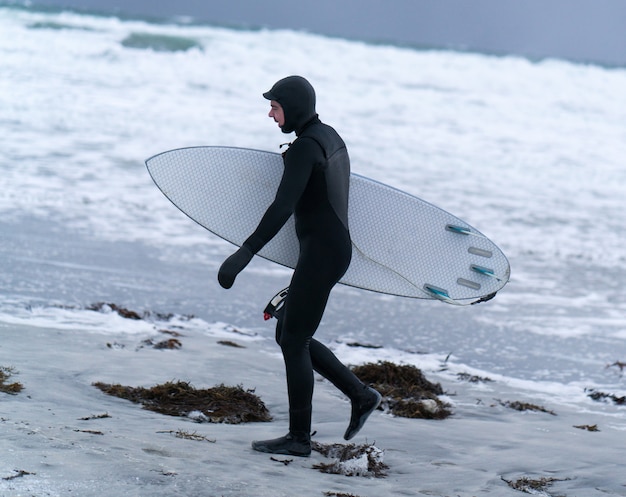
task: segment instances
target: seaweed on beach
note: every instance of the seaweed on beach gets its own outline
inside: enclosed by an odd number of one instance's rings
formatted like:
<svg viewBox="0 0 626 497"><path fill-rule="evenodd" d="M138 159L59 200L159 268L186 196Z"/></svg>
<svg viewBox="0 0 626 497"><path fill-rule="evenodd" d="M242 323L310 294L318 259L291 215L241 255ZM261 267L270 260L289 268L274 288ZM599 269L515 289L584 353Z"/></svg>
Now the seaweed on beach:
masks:
<svg viewBox="0 0 626 497"><path fill-rule="evenodd" d="M112 311L124 318L134 320L139 320L144 319L139 313L117 305L113 303L98 302L87 306L87 310L90 310L100 312L105 312Z"/></svg>
<svg viewBox="0 0 626 497"><path fill-rule="evenodd" d="M471 375L468 373L458 373L456 377L460 380L465 381L472 383L483 383L492 382L495 380L493 380L488 377L482 377L475 375Z"/></svg>
<svg viewBox="0 0 626 497"><path fill-rule="evenodd" d="M145 409L172 416L188 417L193 413L198 413L194 418L200 421L206 421L216 423L238 424L252 422L268 422L272 419L264 403L251 390L245 390L240 386L235 387L222 385L207 389L196 389L187 382L169 382L149 388L124 386L117 384L94 383L93 385L107 394L142 404Z"/></svg>
<svg viewBox="0 0 626 497"><path fill-rule="evenodd" d="M85 309L103 313L114 312L126 319L136 320L140 320L148 318L152 318L161 321L168 321L174 317L174 314L170 313L163 313L148 311L141 313L127 308L114 303L99 302L88 305ZM178 317L189 321L195 317L192 315L183 315ZM164 333L169 333L175 336L178 336L177 332L166 330L159 330Z"/></svg>
<svg viewBox="0 0 626 497"><path fill-rule="evenodd" d="M588 395L592 399L596 401L600 401L609 400L613 401L614 404L619 405L626 405L626 396L618 396L614 394L610 394L590 389Z"/></svg>
<svg viewBox="0 0 626 497"><path fill-rule="evenodd" d="M89 430L75 429L72 431L79 433L84 433L96 435L103 435L105 434L101 431L97 430Z"/></svg>
<svg viewBox="0 0 626 497"><path fill-rule="evenodd" d="M593 425L574 425L574 429L575 428L592 432L598 432L600 431L596 423Z"/></svg>
<svg viewBox="0 0 626 497"><path fill-rule="evenodd" d="M101 419L111 418L111 416L107 413L102 413L104 414L92 415L80 418L79 419L79 420L86 421Z"/></svg>
<svg viewBox="0 0 626 497"><path fill-rule="evenodd" d="M316 442L312 442L312 449L326 457L336 459L331 463L324 463L316 464L312 467L325 473L349 476L360 476L382 478L387 476L386 471L388 467L383 461L383 451L373 445L367 444L362 445L348 444L335 444L329 445Z"/></svg>
<svg viewBox="0 0 626 497"><path fill-rule="evenodd" d="M8 383L8 381L13 375L15 371L12 367L8 367L0 366L0 392L6 393L11 395L15 395L23 390L23 385L18 382Z"/></svg>
<svg viewBox="0 0 626 497"><path fill-rule="evenodd" d="M143 345L150 346L155 349L162 350L168 349L173 350L182 348L182 342L176 338L171 338L164 340L160 341L156 341L152 339L147 339L142 342Z"/></svg>
<svg viewBox="0 0 626 497"><path fill-rule="evenodd" d="M363 344L359 342L350 342L345 344L349 347L358 348L376 349L380 349L384 347L381 345L367 344Z"/></svg>
<svg viewBox="0 0 626 497"><path fill-rule="evenodd" d="M371 363L354 367L353 372L364 383L369 384L383 395L385 405L387 405L391 413L401 417L427 419L444 419L451 415L447 405L437 397L443 393L442 385L429 382L417 367L410 365L399 365L386 361L382 361L375 364Z"/></svg>
<svg viewBox="0 0 626 497"><path fill-rule="evenodd" d="M547 409L544 407L529 403L517 401L507 401L505 402L500 402L501 405L521 412L526 411L541 412L550 414L556 416L555 412Z"/></svg>
<svg viewBox="0 0 626 497"><path fill-rule="evenodd" d="M606 366L607 368L611 367L615 367L619 368L621 374L623 372L626 367L626 362L621 361L617 361L612 364Z"/></svg>
<svg viewBox="0 0 626 497"><path fill-rule="evenodd" d="M217 343L224 346L227 346L235 348L244 348L246 347L235 342L228 340L221 340L217 342Z"/></svg>
<svg viewBox="0 0 626 497"><path fill-rule="evenodd" d="M501 477L503 481L507 483L512 488L516 490L531 494L551 496L547 493L546 489L556 482L569 480L567 479L560 479L549 477L543 477L536 479L532 479L528 477L522 477L514 481L512 480L507 480L503 477Z"/></svg>
<svg viewBox="0 0 626 497"><path fill-rule="evenodd" d="M188 440L197 441L204 441L214 443L217 441L207 438L207 437L196 432L191 432L184 430L178 430L174 431L170 430L168 431L159 431L156 433L166 433L173 434L177 438Z"/></svg>
<svg viewBox="0 0 626 497"><path fill-rule="evenodd" d="M8 481L30 475L36 475L36 473L29 472L24 470L15 470L16 474L5 477L2 478L2 480Z"/></svg>

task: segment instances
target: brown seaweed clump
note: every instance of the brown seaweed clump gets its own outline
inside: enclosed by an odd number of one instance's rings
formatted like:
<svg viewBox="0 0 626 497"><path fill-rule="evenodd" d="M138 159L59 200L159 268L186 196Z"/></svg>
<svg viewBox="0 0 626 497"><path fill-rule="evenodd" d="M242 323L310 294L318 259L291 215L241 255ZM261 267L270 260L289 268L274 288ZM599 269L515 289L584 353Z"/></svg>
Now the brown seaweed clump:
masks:
<svg viewBox="0 0 626 497"><path fill-rule="evenodd" d="M106 313L109 312L114 312L126 319L135 320L140 320L150 318L155 318L159 321L168 321L174 317L174 314L170 313L162 313L150 311L145 311L141 314L135 311L113 303L97 302L86 307L87 310ZM188 320L193 319L194 315L184 315L178 317ZM159 330L165 333L169 333L178 336L177 332L166 330Z"/></svg>
<svg viewBox="0 0 626 497"><path fill-rule="evenodd" d="M534 404L517 401L508 401L504 402L499 402L504 406L521 412L526 411L530 411L547 413L556 416L556 412L546 409L545 407L536 405Z"/></svg>
<svg viewBox="0 0 626 497"><path fill-rule="evenodd" d="M141 320L142 316L138 313L113 303L98 302L91 305L87 307L87 310L91 310L99 312L111 311L115 312L124 318L134 320Z"/></svg>
<svg viewBox="0 0 626 497"><path fill-rule="evenodd" d="M28 471L22 470L14 470L15 474L5 477L2 478L2 480L9 481L29 475L34 475L37 473L26 472Z"/></svg>
<svg viewBox="0 0 626 497"><path fill-rule="evenodd" d="M266 422L271 421L271 417L264 403L251 391L245 390L240 386L233 387L222 385L207 389L197 389L186 382L169 382L149 388L124 386L118 384L114 385L98 382L93 385L108 394L142 404L145 409L172 416L188 417L192 413L202 413L194 419L216 423L237 424L251 422Z"/></svg>
<svg viewBox="0 0 626 497"><path fill-rule="evenodd" d="M618 367L620 371L620 373L623 372L626 367L626 362L621 361L617 361L612 364L606 366L607 368L612 367Z"/></svg>
<svg viewBox="0 0 626 497"><path fill-rule="evenodd" d="M482 383L493 382L492 378L486 377L482 377L474 375L470 375L469 373L458 373L457 378L462 381L466 381L472 383Z"/></svg>
<svg viewBox="0 0 626 497"><path fill-rule="evenodd" d="M378 390L384 398L384 402L388 407L391 413L397 416L410 418L433 419L444 419L451 415L447 405L437 397L443 393L442 385L429 382L417 367L410 365L398 365L384 360L376 364L372 363L354 367L353 371L360 380Z"/></svg>
<svg viewBox="0 0 626 497"><path fill-rule="evenodd" d="M598 391L591 389L585 390L589 392L588 395L590 398L596 401L612 400L615 405L626 405L626 396L618 396L614 394L610 394Z"/></svg>
<svg viewBox="0 0 626 497"><path fill-rule="evenodd" d="M23 385L18 382L8 383L8 381L12 376L15 372L13 368L9 367L0 366L0 392L15 395L23 390Z"/></svg>
<svg viewBox="0 0 626 497"><path fill-rule="evenodd" d="M147 339L142 342L145 346L150 346L155 349L162 350L167 349L174 350L182 348L182 342L176 338L168 339L156 342L151 339Z"/></svg>
<svg viewBox="0 0 626 497"><path fill-rule="evenodd" d="M325 473L349 476L360 476L382 478L387 476L386 471L388 467L383 461L383 456L384 452L373 445L368 444L360 445L350 444L346 445L342 444L335 444L329 445L316 442L312 442L312 449L326 457L335 459L332 463L325 463L315 464L313 467Z"/></svg>
<svg viewBox="0 0 626 497"><path fill-rule="evenodd" d="M221 340L217 342L217 343L224 346L227 346L235 348L244 348L246 347L235 342L227 340Z"/></svg>
<svg viewBox="0 0 626 497"><path fill-rule="evenodd" d="M597 424L593 424L595 425L574 425L573 427L578 429L590 431L588 432L598 432L600 431Z"/></svg>
<svg viewBox="0 0 626 497"><path fill-rule="evenodd" d="M502 477L501 477L510 487L516 490L531 494L539 494L546 495L546 489L556 482L569 480L566 478L565 480L549 477L551 478L541 477L543 478L534 479L527 477L522 477L514 481L509 481Z"/></svg>

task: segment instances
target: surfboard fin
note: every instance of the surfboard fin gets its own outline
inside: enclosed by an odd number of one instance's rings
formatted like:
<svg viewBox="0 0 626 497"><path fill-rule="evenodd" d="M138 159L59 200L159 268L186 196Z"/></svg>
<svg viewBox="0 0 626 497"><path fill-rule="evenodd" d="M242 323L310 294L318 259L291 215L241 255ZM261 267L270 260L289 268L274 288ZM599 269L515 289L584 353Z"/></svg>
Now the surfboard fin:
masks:
<svg viewBox="0 0 626 497"><path fill-rule="evenodd" d="M450 297L447 291L438 287L429 284L425 284L423 288L429 294L435 298L444 302L455 305L462 305Z"/></svg>
<svg viewBox="0 0 626 497"><path fill-rule="evenodd" d="M495 272L491 269L480 266L473 264L471 266L471 270L480 274L486 276L493 278L499 281L502 281L499 277L495 275Z"/></svg>
<svg viewBox="0 0 626 497"><path fill-rule="evenodd" d="M447 224L445 228L448 231L459 234L468 235L472 233L469 229L455 225Z"/></svg>
<svg viewBox="0 0 626 497"><path fill-rule="evenodd" d="M474 236L480 238L486 238L485 236L479 233L477 233L468 228L456 225L448 224L447 224L445 228L446 230L457 234Z"/></svg>
<svg viewBox="0 0 626 497"><path fill-rule="evenodd" d="M433 285L425 284L423 288L428 294L437 299L449 304L461 306L468 305L467 303L460 302L450 297L447 291L441 288L437 287ZM495 297L497 292L495 292L472 302L468 304L473 305L491 300Z"/></svg>

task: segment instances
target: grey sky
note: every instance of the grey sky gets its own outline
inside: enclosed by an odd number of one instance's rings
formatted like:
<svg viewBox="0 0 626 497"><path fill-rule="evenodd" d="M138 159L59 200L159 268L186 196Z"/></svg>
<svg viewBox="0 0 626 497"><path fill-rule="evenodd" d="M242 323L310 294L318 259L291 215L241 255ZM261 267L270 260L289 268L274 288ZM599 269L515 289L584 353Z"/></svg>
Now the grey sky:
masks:
<svg viewBox="0 0 626 497"><path fill-rule="evenodd" d="M561 57L581 61L592 61L612 65L626 65L626 0L317 0L313 3L294 0L175 0L33 0L37 4L60 5L162 17L189 15L199 20L218 23L279 28L301 29L322 34L375 41L389 41L419 45L461 48L499 53L511 53L537 57Z"/></svg>

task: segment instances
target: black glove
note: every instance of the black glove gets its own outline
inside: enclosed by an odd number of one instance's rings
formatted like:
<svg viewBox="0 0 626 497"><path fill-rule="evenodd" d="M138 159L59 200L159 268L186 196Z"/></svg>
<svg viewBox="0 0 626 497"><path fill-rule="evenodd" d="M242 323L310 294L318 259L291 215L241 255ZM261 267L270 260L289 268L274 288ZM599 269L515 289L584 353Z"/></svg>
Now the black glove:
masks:
<svg viewBox="0 0 626 497"><path fill-rule="evenodd" d="M254 254L252 252L248 247L244 245L232 255L226 259L220 268L218 274L218 279L219 283L223 288L227 289L231 288L237 275L245 268L252 258Z"/></svg>

